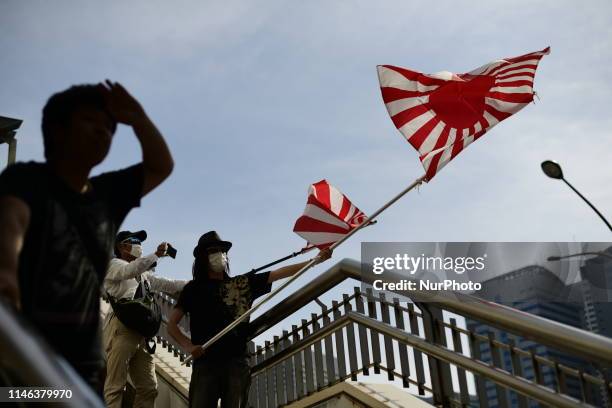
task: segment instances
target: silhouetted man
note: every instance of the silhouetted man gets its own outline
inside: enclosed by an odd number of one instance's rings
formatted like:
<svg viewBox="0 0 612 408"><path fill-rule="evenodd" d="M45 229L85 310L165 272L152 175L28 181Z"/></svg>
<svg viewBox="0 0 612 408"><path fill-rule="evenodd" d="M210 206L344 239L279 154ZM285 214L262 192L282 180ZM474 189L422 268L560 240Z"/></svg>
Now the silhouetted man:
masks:
<svg viewBox="0 0 612 408"><path fill-rule="evenodd" d="M52 96L43 110L42 129L46 162L42 163L30 162L11 165L0 176L0 294L25 315L47 342L66 358L83 378L99 392L101 388L99 376L103 363L100 334L100 288L113 248L116 232L129 211L140 204L140 199L169 176L173 168L173 160L164 139L138 102L120 85L106 80L105 84L75 86ZM124 169L89 178L91 170L107 156L118 122L132 127L142 149L142 163Z"/></svg>

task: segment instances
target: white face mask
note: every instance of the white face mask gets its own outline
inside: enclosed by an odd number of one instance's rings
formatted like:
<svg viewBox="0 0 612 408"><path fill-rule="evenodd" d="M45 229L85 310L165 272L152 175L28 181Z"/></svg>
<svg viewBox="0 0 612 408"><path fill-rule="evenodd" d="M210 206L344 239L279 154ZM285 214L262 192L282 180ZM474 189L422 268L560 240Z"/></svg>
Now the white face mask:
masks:
<svg viewBox="0 0 612 408"><path fill-rule="evenodd" d="M142 255L142 246L138 244L133 244L131 245L130 254L133 256L137 258L140 258Z"/></svg>
<svg viewBox="0 0 612 408"><path fill-rule="evenodd" d="M228 263L227 254L222 252L217 252L209 255L209 262L213 271L216 273L229 272L227 267Z"/></svg>

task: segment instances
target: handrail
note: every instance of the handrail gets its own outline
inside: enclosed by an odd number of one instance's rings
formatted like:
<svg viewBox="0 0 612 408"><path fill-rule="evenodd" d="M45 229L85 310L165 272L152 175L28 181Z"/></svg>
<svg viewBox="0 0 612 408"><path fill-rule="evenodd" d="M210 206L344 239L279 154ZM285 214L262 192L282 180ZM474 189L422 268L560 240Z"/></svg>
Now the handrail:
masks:
<svg viewBox="0 0 612 408"><path fill-rule="evenodd" d="M4 303L0 301L0 324L2 328L0 332L1 367L9 368L20 375L20 384L15 386L50 387L56 389L72 390L71 399L61 399L62 406L78 408L84 407L103 408L104 404L101 400L68 363L35 334L22 319L15 315ZM29 384L23 384L25 380Z"/></svg>
<svg viewBox="0 0 612 408"><path fill-rule="evenodd" d="M428 298L435 306L491 325L532 340L585 357L599 363L612 364L612 339L506 306L468 295L453 292L447 293L441 291L431 292L417 290L411 291L420 298ZM364 279L361 273L361 263L351 259L344 259L281 302L259 316L250 323L251 338L264 332L347 278L352 278L367 284L372 284L372 280ZM392 277L392 273L386 272L386 277Z"/></svg>
<svg viewBox="0 0 612 408"><path fill-rule="evenodd" d="M519 377L514 376L507 372L470 358L443 347L431 343L417 336L356 312L347 312L345 315L306 337L302 341L295 343L252 368L252 375L254 376L263 372L268 368L289 358L352 322L393 338L400 342L420 350L426 354L485 377L492 381L545 404L561 408L592 407L571 397L559 394L548 388Z"/></svg>

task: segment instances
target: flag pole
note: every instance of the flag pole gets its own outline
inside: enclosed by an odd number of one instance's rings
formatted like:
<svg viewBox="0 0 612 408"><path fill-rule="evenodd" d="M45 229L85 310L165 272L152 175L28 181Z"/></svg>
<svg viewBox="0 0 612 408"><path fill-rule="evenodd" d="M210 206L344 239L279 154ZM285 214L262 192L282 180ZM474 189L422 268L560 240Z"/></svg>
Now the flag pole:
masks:
<svg viewBox="0 0 612 408"><path fill-rule="evenodd" d="M257 268L252 269L249 273L255 273L268 268L277 264L298 256L306 253L317 247L314 245L310 244L305 247L300 250L301 251L291 253L291 254L272 262ZM377 221L369 221L367 226L373 225Z"/></svg>
<svg viewBox="0 0 612 408"><path fill-rule="evenodd" d="M313 245L309 245L299 250L301 251L291 253L291 254L272 262L257 268L252 269L249 273L255 273L275 265L308 252L315 248L317 248Z"/></svg>
<svg viewBox="0 0 612 408"><path fill-rule="evenodd" d="M201 346L202 350L205 350L238 325L251 315L260 307L278 293L298 278L305 272L316 264L316 257L313 258L297 272L291 277L273 290L257 303ZM406 188L368 217L358 226L329 247L332 251L346 241L358 231L364 227L371 224L375 218L401 198L410 191L421 184L426 180L426 174L417 179ZM189 355L182 364L187 364L193 360L193 356Z"/></svg>

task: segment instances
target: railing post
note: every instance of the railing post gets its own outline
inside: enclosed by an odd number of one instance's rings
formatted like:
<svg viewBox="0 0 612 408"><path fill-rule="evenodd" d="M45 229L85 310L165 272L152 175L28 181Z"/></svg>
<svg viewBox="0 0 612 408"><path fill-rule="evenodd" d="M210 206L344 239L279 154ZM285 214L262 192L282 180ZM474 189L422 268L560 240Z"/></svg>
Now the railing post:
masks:
<svg viewBox="0 0 612 408"><path fill-rule="evenodd" d="M251 377L251 382L249 390L248 401L249 406L253 407L257 407L257 403L258 397L257 399L258 388L257 384L259 379L257 375L255 378ZM249 341L247 345L249 354L249 363L252 367L256 364L255 345L252 341Z"/></svg>
<svg viewBox="0 0 612 408"><path fill-rule="evenodd" d="M304 350L304 363L306 379L306 388L307 396L315 392L314 380L313 377L314 377L313 358L311 345ZM309 331L307 327L307 321L304 319L302 319L302 325L303 337L305 338L309 335Z"/></svg>
<svg viewBox="0 0 612 408"><path fill-rule="evenodd" d="M362 365L362 370L364 375L369 375L370 358L369 353L369 346L366 328L358 324L358 329L360 344L361 357ZM356 306L356 311L361 314L365 315L365 310L360 288L356 287L355 286L354 290Z"/></svg>
<svg viewBox="0 0 612 408"><path fill-rule="evenodd" d="M275 367L271 367L266 370L267 377L266 375L267 402L267 406L271 408L278 406L277 401L277 397L275 383ZM271 345L269 341L265 341L265 360L269 359L274 353L272 349Z"/></svg>
<svg viewBox="0 0 612 408"><path fill-rule="evenodd" d="M327 372L327 384L330 385L334 383L337 379L335 365L334 361L334 357L333 340L331 334L324 339L325 351L325 357ZM329 316L330 311L328 309L325 305L321 305L322 313L323 327L331 323L331 320Z"/></svg>
<svg viewBox="0 0 612 408"><path fill-rule="evenodd" d="M481 408L489 408L489 401L486 390L486 383L484 378L479 375L475 375L476 389L477 394L479 403ZM482 361L481 355L481 351L480 340L476 336L474 332L470 330L470 344L473 358L478 361Z"/></svg>
<svg viewBox="0 0 612 408"><path fill-rule="evenodd" d="M307 393L304 383L304 372L303 355L303 351L293 356L294 362L296 389L296 393L297 399L304 397ZM300 338L297 325L292 325L293 343L298 343L300 340Z"/></svg>
<svg viewBox="0 0 612 408"><path fill-rule="evenodd" d="M346 369L345 355L344 334L344 329L340 329L334 334L336 347L336 356L338 363L338 379L342 381L347 374ZM334 320L340 319L341 315L338 303L337 301L332 301L332 307Z"/></svg>
<svg viewBox="0 0 612 408"><path fill-rule="evenodd" d="M451 406L454 395L452 384L452 379L449 364L443 362L429 355L428 358L434 403L445 407ZM443 314L441 309L430 304L426 303L417 303L422 312L425 340L433 344L446 347L446 340L438 326L438 321L443 321Z"/></svg>
<svg viewBox="0 0 612 408"><path fill-rule="evenodd" d="M590 397L588 386L588 383L585 378L584 373L581 369L579 372L579 377L578 379L580 386L581 397L582 401L588 402L590 401L589 397Z"/></svg>
<svg viewBox="0 0 612 408"><path fill-rule="evenodd" d="M460 392L460 398L462 406L468 407L470 403L470 397L468 392L466 371L462 368L456 366ZM459 332L456 319L452 318L451 317L450 321L453 346L453 350L459 354L463 354L463 349L461 341L461 333Z"/></svg>
<svg viewBox="0 0 612 408"><path fill-rule="evenodd" d="M326 385L325 380L325 374L322 351L322 341L318 341L314 343L315 359L315 366L317 390L321 389ZM317 320L317 314L311 314L312 322L313 334L320 330L320 326Z"/></svg>
<svg viewBox="0 0 612 408"><path fill-rule="evenodd" d="M357 376L358 368L355 335L354 325L352 322L347 325L347 336L349 359L349 367L352 381L357 381ZM347 315L351 310L352 312L352 307L349 301L349 297L347 294L343 294L344 310Z"/></svg>
<svg viewBox="0 0 612 408"><path fill-rule="evenodd" d="M604 389L602 393L604 398L604 402L608 408L612 406L612 388L610 383L610 379L609 368L604 368L600 370L602 377L604 381L603 387Z"/></svg>
<svg viewBox="0 0 612 408"><path fill-rule="evenodd" d="M523 377L522 361L520 355L514 350L516 345L514 339L509 339L508 343L511 357L512 371L514 375L519 377ZM526 397L518 393L515 393L517 398L518 408L528 408L528 403Z"/></svg>
<svg viewBox="0 0 612 408"><path fill-rule="evenodd" d="M408 351L406 345L398 342L399 355L403 386L404 388L408 388L410 384L409 380L410 374L410 368L408 355ZM404 314L400 306L399 299L395 298L393 300L393 305L395 320L395 324L398 329L405 331L404 318Z"/></svg>
<svg viewBox="0 0 612 408"><path fill-rule="evenodd" d="M296 400L295 393L295 387L294 383L295 375L295 370L292 358L285 361L284 366L285 371L284 372L285 385L286 397L286 402L290 402ZM291 345L291 340L288 331L283 330L283 341L282 348L285 349Z"/></svg>
<svg viewBox="0 0 612 408"><path fill-rule="evenodd" d="M372 351L374 367L374 373L379 375L380 371L380 365L382 360L380 346L380 334L370 329L370 336L372 347ZM376 307L376 301L374 298L373 293L371 288L366 289L367 298L368 312L368 316L375 320L378 320L377 312Z"/></svg>
<svg viewBox="0 0 612 408"><path fill-rule="evenodd" d="M284 405L288 402L285 397L285 375L284 368L285 362L279 362L274 369L276 373L275 377L276 385L276 400L278 405ZM274 336L274 340L273 344L274 348L274 353L275 355L281 352L283 348L278 336Z"/></svg>
<svg viewBox="0 0 612 408"><path fill-rule="evenodd" d="M267 408L268 404L267 405L266 380L266 373L264 372L256 376L257 380L257 387L258 401L257 408ZM264 362L264 353L261 346L257 346L256 359L257 364Z"/></svg>
<svg viewBox="0 0 612 408"><path fill-rule="evenodd" d="M425 395L425 388L424 388L426 379L425 374L423 359L423 353L419 350L415 348L412 349L415 363L415 368L416 372L419 395ZM418 322L418 318L414 309L414 304L409 302L408 306L409 314L410 332L418 336L425 337L424 333L420 333L420 330Z"/></svg>
<svg viewBox="0 0 612 408"><path fill-rule="evenodd" d="M393 346L393 340L389 336L383 335L383 340L384 342L387 371L389 381L394 381L395 361ZM383 322L390 325L391 324L390 317L389 307L386 301L385 295L381 292L379 295L381 311L381 317Z"/></svg>
<svg viewBox="0 0 612 408"><path fill-rule="evenodd" d="M499 348L495 345L495 336L493 332L488 332L489 346L491 359L493 366L501 369L505 369L504 368L501 357ZM497 396L498 404L500 408L508 408L508 404L507 393L506 389L496 383L495 387ZM534 372L539 374L539 366L535 357L533 358L534 364ZM540 377L540 375L536 373L536 378ZM539 379L538 381L540 384L541 382Z"/></svg>

